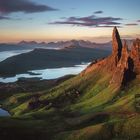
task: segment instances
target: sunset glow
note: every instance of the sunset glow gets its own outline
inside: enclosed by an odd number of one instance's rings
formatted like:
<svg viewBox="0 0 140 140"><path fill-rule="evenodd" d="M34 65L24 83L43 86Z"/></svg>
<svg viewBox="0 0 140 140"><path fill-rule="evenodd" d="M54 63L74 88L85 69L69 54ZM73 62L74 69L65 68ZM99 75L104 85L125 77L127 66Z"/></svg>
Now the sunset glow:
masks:
<svg viewBox="0 0 140 140"><path fill-rule="evenodd" d="M32 0L33 4L36 4L37 8L33 10L34 6L32 4L32 9L28 9L23 5L22 9L17 9L19 8L15 6L12 10L11 7L7 8L2 5L0 7L0 31L1 29L0 36L0 42L17 42L23 40L33 40L41 42L42 41L48 42L51 41L65 40L78 39L82 39L99 42L110 41L110 35L112 30L112 26L119 26L120 28L119 30L123 38L134 38L140 36L140 24L139 9L140 1L138 0L133 1L129 0L125 4L125 1L117 0L112 1L110 0L106 2L103 0L94 0L96 1L90 0L85 1L77 0L73 0L69 2L65 0L42 0L38 1L36 0ZM12 4L18 0L11 0ZM44 8L40 10L40 4ZM18 1L18 5L19 4L23 2Z"/></svg>

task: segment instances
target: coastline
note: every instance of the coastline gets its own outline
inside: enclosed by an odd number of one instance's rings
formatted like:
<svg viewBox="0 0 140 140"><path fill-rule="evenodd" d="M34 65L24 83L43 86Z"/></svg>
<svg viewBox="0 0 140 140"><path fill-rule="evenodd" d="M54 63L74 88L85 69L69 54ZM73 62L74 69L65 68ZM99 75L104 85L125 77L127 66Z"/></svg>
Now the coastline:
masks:
<svg viewBox="0 0 140 140"><path fill-rule="evenodd" d="M9 115L5 116L0 116L1 117L11 117L12 115L12 114L9 110L2 106L4 105L0 104L0 109L1 109L7 112Z"/></svg>

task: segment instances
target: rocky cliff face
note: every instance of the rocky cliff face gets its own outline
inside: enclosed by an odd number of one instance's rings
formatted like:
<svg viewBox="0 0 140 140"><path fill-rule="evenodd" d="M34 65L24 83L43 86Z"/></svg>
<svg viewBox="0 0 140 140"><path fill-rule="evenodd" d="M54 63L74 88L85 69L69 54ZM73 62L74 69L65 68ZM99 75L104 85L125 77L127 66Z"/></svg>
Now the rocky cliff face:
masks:
<svg viewBox="0 0 140 140"><path fill-rule="evenodd" d="M140 74L140 39L136 39L133 43L133 45L130 53L130 57L132 58L134 66L134 68L133 68L135 73L138 74Z"/></svg>
<svg viewBox="0 0 140 140"><path fill-rule="evenodd" d="M125 41L123 45L122 44L119 33L116 27L114 27L112 37L112 44L113 50L112 48L112 53L109 57L102 60L96 63L92 63L87 69L82 72L82 74L85 74L94 70L101 70L111 74L110 86L111 84L115 85L118 87L125 86L129 81L134 79L138 75L140 74L140 40L138 39L136 39L131 47L131 50L128 50L128 46Z"/></svg>

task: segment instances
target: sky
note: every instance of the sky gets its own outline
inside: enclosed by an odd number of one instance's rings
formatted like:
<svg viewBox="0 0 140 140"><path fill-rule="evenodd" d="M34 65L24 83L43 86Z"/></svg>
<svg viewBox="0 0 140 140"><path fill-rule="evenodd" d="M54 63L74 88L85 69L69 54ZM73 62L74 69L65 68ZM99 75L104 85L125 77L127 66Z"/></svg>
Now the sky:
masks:
<svg viewBox="0 0 140 140"><path fill-rule="evenodd" d="M22 40L30 41L33 40L40 42L45 41L45 42L76 39L81 39L88 40L96 42L106 42L111 40L111 36L113 27L117 26L120 33L123 38L129 38L129 39L133 38L140 37L140 0L0 0L0 42L18 42Z"/></svg>

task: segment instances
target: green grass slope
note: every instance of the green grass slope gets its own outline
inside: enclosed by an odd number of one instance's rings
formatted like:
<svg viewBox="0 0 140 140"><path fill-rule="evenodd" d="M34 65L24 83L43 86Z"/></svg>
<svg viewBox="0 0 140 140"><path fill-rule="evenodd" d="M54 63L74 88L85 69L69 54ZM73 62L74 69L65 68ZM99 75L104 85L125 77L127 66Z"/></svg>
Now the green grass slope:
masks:
<svg viewBox="0 0 140 140"><path fill-rule="evenodd" d="M65 81L57 86L50 89L44 89L40 91L36 92L30 92L18 93L8 96L1 101L3 107L7 109L13 116L5 118L0 118L0 124L1 135L3 139L8 138L19 139L43 139L43 140L47 139L64 140L87 140L98 139L96 140L105 139L140 139L140 124L139 105L138 107L139 99L135 96L140 93L140 78L139 76L123 88L119 88L113 85L108 84L112 75L106 72L102 69L96 69L84 75L78 75L70 79Z"/></svg>

